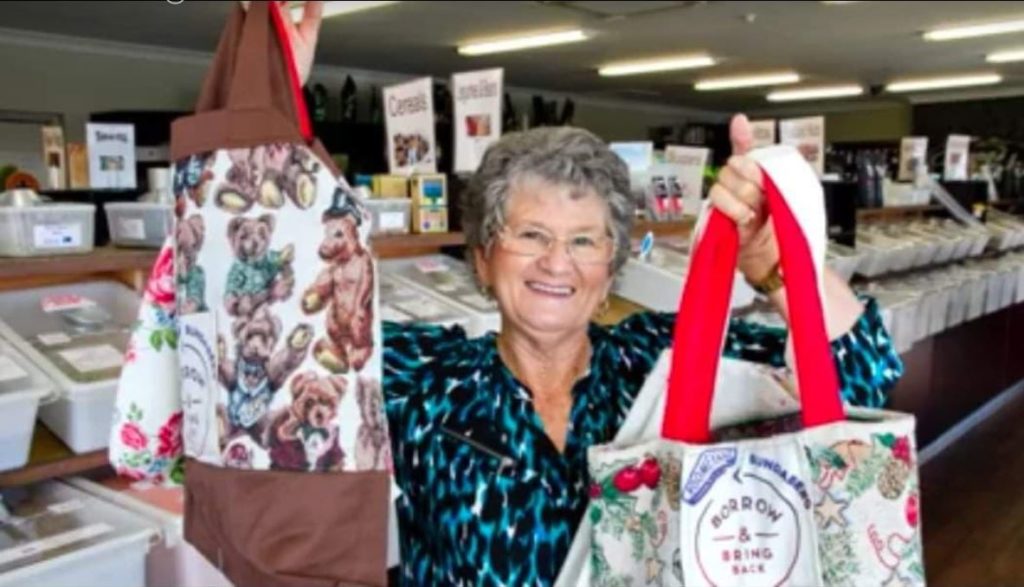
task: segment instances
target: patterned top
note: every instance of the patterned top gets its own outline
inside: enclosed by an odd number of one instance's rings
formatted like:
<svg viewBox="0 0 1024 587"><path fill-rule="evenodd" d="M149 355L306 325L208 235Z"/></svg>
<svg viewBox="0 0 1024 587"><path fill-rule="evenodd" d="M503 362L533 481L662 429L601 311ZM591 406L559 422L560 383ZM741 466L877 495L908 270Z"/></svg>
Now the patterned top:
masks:
<svg viewBox="0 0 1024 587"><path fill-rule="evenodd" d="M577 382L564 453L560 454L546 434L531 401L531 392L514 377L498 357L494 333L469 340L461 328L384 323L384 388L394 453L395 477L404 494L398 503L402 556L401 585L552 586L565 559L587 503L587 448L612 440L659 355L671 343L675 314L639 313L612 327L591 326L589 332L593 350L589 373ZM876 302L868 299L864 314L848 334L832 343L844 399L851 404L875 407L885 404L888 392L904 371L885 329ZM733 320L727 337L725 355L780 366L784 365L785 331Z"/></svg>

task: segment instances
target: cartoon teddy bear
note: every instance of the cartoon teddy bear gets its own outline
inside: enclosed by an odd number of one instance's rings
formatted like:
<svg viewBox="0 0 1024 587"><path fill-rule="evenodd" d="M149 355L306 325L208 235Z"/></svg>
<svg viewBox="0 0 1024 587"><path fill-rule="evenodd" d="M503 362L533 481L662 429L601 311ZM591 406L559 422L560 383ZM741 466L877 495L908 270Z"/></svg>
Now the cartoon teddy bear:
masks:
<svg viewBox="0 0 1024 587"><path fill-rule="evenodd" d="M228 314L235 317L248 316L259 306L266 303L285 300L291 296L294 286L294 272L292 266L294 255L294 246L289 244L282 251L269 251L275 225L275 218L271 215L263 215L256 219L238 217L231 220L228 226L228 238L236 259L229 270L225 292L225 307Z"/></svg>
<svg viewBox="0 0 1024 587"><path fill-rule="evenodd" d="M240 214L249 211L256 202L266 208L277 209L283 207L286 196L301 209L307 209L315 203L316 189L316 174L319 170L319 163L303 146L281 143L245 149L236 149L229 152L232 164L226 175L225 182L218 191L215 201L219 207L231 213Z"/></svg>
<svg viewBox="0 0 1024 587"><path fill-rule="evenodd" d="M363 220L363 211L356 201L339 188L335 192L332 206L324 212L322 219L326 234L319 250L320 257L329 264L318 276L314 284L306 290L302 300L302 309L308 316L327 308L327 337L319 340L314 347L314 356L321 365L333 373L343 373L352 369L361 370L371 355L373 347L372 331L373 311L374 268L370 254L362 245L359 236L359 227Z"/></svg>
<svg viewBox="0 0 1024 587"><path fill-rule="evenodd" d="M191 155L176 162L172 188L176 198L175 205L175 212L178 218L182 218L186 210L186 197L191 200L200 209L206 202L206 182L214 177L210 165L212 158L207 154L202 155Z"/></svg>
<svg viewBox="0 0 1024 587"><path fill-rule="evenodd" d="M227 438L231 439L240 432L247 432L259 443L263 437L266 416L274 394L305 360L313 335L312 327L306 324L297 325L289 335L285 347L274 352L281 335L282 325L280 319L272 315L267 304L257 307L253 316L236 320L233 325L233 335L235 343L235 354L233 358L228 357L226 341L219 335L217 345L219 382L228 391L228 403L226 412Z"/></svg>
<svg viewBox="0 0 1024 587"><path fill-rule="evenodd" d="M326 472L343 470L345 455L339 443L337 426L334 421L337 415L340 402L346 391L346 380L338 375L322 377L311 371L299 374L291 382L292 403L288 407L277 412L267 430L269 454L272 469Z"/></svg>
<svg viewBox="0 0 1024 587"><path fill-rule="evenodd" d="M357 432L355 453L356 469L360 471L375 470L388 470L391 465L391 457L382 396L379 382L374 379L358 378L357 401L359 406L362 422Z"/></svg>
<svg viewBox="0 0 1024 587"><path fill-rule="evenodd" d="M205 272L198 264L198 255L203 246L205 235L205 224L202 216L194 215L186 219L179 221L176 228L177 249L176 258L176 281L180 312L184 315L208 311L205 299Z"/></svg>

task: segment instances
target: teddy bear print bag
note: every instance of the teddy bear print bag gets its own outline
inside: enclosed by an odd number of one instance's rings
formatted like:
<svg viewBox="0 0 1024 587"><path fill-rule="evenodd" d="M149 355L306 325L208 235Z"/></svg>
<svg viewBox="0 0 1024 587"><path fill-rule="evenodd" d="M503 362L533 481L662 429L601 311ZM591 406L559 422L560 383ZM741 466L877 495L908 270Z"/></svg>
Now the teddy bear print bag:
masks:
<svg viewBox="0 0 1024 587"><path fill-rule="evenodd" d="M381 335L377 307L375 267L368 245L370 217L311 133L279 11L265 2L252 2L247 13L236 3L200 96L196 115L177 120L171 129L176 221L173 247L162 252L152 275L120 388L111 449L112 465L127 476L167 484L185 480L185 536L236 585L384 585L391 461L381 390Z"/></svg>

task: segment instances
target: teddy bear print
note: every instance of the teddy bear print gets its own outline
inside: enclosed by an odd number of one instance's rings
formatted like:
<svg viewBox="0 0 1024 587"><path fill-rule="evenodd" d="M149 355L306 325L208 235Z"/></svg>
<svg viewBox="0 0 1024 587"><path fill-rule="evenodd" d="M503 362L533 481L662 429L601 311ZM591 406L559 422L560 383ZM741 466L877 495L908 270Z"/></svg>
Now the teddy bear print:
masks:
<svg viewBox="0 0 1024 587"><path fill-rule="evenodd" d="M361 370L371 355L373 347L372 330L373 314L374 269L370 254L360 242L359 227L363 220L363 211L356 201L339 188L335 191L333 205L322 215L325 234L318 253L328 265L318 276L314 284L307 289L302 300L302 310L309 316L327 308L327 336L316 342L313 352L315 359L325 368L333 373L343 373L352 369Z"/></svg>
<svg viewBox="0 0 1024 587"><path fill-rule="evenodd" d="M176 237L177 247L175 272L177 276L176 283L180 312L185 315L208 311L205 299L206 282L204 269L198 265L198 255L203 246L205 235L205 224L202 216L194 215L186 219L179 221L176 227Z"/></svg>
<svg viewBox="0 0 1024 587"><path fill-rule="evenodd" d="M173 191L176 197L175 206L176 217L181 218L185 216L187 198L200 208L205 204L207 182L215 176L209 166L213 159L207 154L193 155L175 162L173 181Z"/></svg>
<svg viewBox="0 0 1024 587"><path fill-rule="evenodd" d="M314 204L316 197L316 174L321 166L305 147L282 143L243 149L236 149L229 151L231 166L226 174L225 181L216 194L216 203L221 209L234 214L246 213L257 203L266 208L279 209L284 205L286 197L301 209L308 209Z"/></svg>
<svg viewBox="0 0 1024 587"><path fill-rule="evenodd" d="M235 342L234 357L228 357L226 341L219 335L217 344L219 381L228 394L228 402L226 412L226 433L223 437L230 440L242 432L250 434L257 443L262 441L268 410L274 394L299 367L306 358L312 338L312 327L305 324L297 325L289 335L283 348L275 351L282 332L282 322L270 313L268 306L262 305L257 308L252 316L238 319L234 322L232 332Z"/></svg>
<svg viewBox="0 0 1024 587"><path fill-rule="evenodd" d="M391 456L380 385L378 380L359 378L357 390L357 402L360 408L361 424L357 432L355 452L356 470L362 471L375 470L388 470L391 465Z"/></svg>
<svg viewBox="0 0 1024 587"><path fill-rule="evenodd" d="M235 259L228 274L225 292L225 308L229 315L236 317L247 316L253 313L257 307L267 303L283 301L291 296L294 286L294 274L292 264L294 257L294 246L288 245L280 251L270 251L270 245L275 225L275 218L271 215L263 215L256 219L237 217L232 219L228 226L228 237Z"/></svg>
<svg viewBox="0 0 1024 587"><path fill-rule="evenodd" d="M272 469L326 472L343 470L345 455L339 443L338 428L335 421L341 401L346 391L346 382L344 378L336 375L321 377L313 372L305 372L296 376L291 383L292 402L288 407L277 412L267 430L269 454Z"/></svg>

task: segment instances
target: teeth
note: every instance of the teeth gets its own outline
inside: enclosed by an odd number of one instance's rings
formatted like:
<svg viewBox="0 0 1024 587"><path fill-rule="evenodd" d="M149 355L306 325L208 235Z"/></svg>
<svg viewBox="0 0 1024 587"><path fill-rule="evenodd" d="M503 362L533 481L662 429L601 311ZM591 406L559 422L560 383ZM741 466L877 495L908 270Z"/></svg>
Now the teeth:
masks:
<svg viewBox="0 0 1024 587"><path fill-rule="evenodd" d="M551 286L544 284L529 281L528 286L532 289L545 293L556 295L571 295L574 291L572 287L566 286Z"/></svg>

